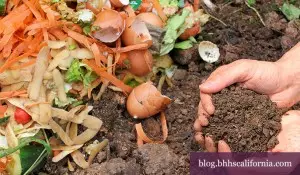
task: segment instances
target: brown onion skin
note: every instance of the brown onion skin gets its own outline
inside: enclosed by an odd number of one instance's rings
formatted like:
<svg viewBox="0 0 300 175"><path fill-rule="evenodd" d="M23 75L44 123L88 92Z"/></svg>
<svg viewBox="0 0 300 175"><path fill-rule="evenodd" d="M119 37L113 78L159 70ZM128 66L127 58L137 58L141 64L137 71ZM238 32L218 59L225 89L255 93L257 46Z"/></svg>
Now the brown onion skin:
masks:
<svg viewBox="0 0 300 175"><path fill-rule="evenodd" d="M145 22L146 23L148 23L157 27L158 27L162 28L164 24L163 23L163 22L160 17L155 14L151 12L146 12L148 13L142 13L137 16L137 18Z"/></svg>
<svg viewBox="0 0 300 175"><path fill-rule="evenodd" d="M127 57L130 63L128 71L137 76L144 76L151 72L152 71L153 63L153 58L151 53L147 50L135 50L127 53Z"/></svg>
<svg viewBox="0 0 300 175"><path fill-rule="evenodd" d="M128 98L126 103L129 114L135 118L144 119L142 118L147 118L156 114L166 109L167 106L171 103L171 99L167 97L162 95L152 83L153 82L147 82L140 85L133 89Z"/></svg>
<svg viewBox="0 0 300 175"><path fill-rule="evenodd" d="M191 37L193 37L200 33L201 29L200 24L198 21L192 28L189 28L184 31L184 33L179 36L179 39L184 40L186 40L190 38Z"/></svg>

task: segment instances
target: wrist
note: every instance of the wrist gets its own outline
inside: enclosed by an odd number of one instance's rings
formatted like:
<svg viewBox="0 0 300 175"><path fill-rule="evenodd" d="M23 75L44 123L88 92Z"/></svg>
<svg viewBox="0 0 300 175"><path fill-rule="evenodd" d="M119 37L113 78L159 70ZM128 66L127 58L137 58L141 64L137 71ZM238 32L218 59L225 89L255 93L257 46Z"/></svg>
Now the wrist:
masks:
<svg viewBox="0 0 300 175"><path fill-rule="evenodd" d="M287 86L291 87L292 86L300 86L300 43L293 48L289 51L280 59L276 62L275 63L278 67L279 71L280 71L282 83L287 83Z"/></svg>

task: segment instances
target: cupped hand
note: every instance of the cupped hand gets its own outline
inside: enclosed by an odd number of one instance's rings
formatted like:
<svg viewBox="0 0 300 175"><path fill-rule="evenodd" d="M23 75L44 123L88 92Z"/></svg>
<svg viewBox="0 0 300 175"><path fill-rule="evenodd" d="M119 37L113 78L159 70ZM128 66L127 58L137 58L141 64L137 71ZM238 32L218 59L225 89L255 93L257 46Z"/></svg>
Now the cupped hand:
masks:
<svg viewBox="0 0 300 175"><path fill-rule="evenodd" d="M201 100L199 104L198 113L198 117L193 125L196 132L195 138L200 144L205 145L205 142L210 138L204 138L201 132L202 126L208 126L208 118L215 112L215 108L212 102L211 94L216 93L233 84L238 83L243 87L265 95L268 95L272 101L276 103L278 107L289 107L300 101L300 58L300 43L299 43L288 52L277 62L269 62L253 60L239 60L227 65L222 66L215 70L204 83L200 85L200 96Z"/></svg>
<svg viewBox="0 0 300 175"><path fill-rule="evenodd" d="M300 152L300 111L298 110L291 110L293 111L289 111L282 116L281 123L281 130L277 137L279 143L272 149L268 151L272 152ZM223 140L219 141L217 145L215 145L215 144L211 137L207 136L205 138L205 143L204 145L207 151L212 152L231 152L231 150L228 144L224 141Z"/></svg>
<svg viewBox="0 0 300 175"><path fill-rule="evenodd" d="M287 157L289 162L293 162L292 167L287 167L259 169L251 167L247 168L243 167L244 168L234 167L227 167L227 172L231 175L240 175L238 174L250 175L254 174L259 175L285 174L290 174L295 168L299 162L299 158L296 153L296 155L292 155L284 156L281 154L277 154L276 153L280 152L300 152L300 111L293 110L288 112L282 116L281 125L282 127L280 132L277 137L279 143L271 150L268 152L272 152L276 154L272 154L267 154L272 157L261 158L255 157L247 158L248 160L252 160L255 162L265 162L271 160L286 160ZM220 158L234 160L231 154L221 154L225 152L230 153L231 151L230 146L222 140L218 142L216 146L211 137L206 136L205 141L205 149L211 152L220 152Z"/></svg>

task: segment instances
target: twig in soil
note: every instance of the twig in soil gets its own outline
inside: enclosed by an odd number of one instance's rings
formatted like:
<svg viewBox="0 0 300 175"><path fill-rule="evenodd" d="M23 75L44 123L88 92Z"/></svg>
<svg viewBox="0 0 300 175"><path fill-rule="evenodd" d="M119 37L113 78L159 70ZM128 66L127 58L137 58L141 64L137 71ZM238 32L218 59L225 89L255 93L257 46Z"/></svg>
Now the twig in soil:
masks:
<svg viewBox="0 0 300 175"><path fill-rule="evenodd" d="M227 26L227 24L220 19L214 16L209 14L211 18L215 19L216 20L225 26Z"/></svg>
<svg viewBox="0 0 300 175"><path fill-rule="evenodd" d="M262 24L266 27L265 23L262 17L259 12L258 12L256 8L252 7L247 1L244 1L246 5L256 13L260 20Z"/></svg>

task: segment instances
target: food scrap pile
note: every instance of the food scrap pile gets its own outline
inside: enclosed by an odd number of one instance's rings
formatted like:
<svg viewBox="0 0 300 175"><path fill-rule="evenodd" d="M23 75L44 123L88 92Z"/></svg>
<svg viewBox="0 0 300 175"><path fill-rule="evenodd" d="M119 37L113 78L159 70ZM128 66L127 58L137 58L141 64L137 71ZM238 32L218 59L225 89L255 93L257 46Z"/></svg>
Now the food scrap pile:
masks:
<svg viewBox="0 0 300 175"><path fill-rule="evenodd" d="M103 122L96 116L88 115L94 107L88 105L85 99L100 100L107 88L129 95L127 103L128 111L134 118L146 118L161 112L161 117L164 139L167 137L166 118L163 111L171 101L168 97L163 96L160 92L164 82L172 87L172 77L176 68L168 54L173 48L182 49L188 49L198 42L195 38L201 31L201 26L208 21L209 16L200 9L197 1L192 5L185 1L169 0L146 0L140 1L114 0L0 0L0 32L0 140L0 172L15 175L32 173L48 156L52 156L52 161L57 162L65 158L68 160L68 167L70 171L74 170L72 160L81 168L88 168L97 154L108 144L108 140L92 140L99 131ZM143 131L141 124L136 124L139 145L145 142L155 142L148 138ZM159 78L158 87L153 86L151 82ZM81 127L86 129L82 132L78 132ZM88 154L88 161L84 158ZM164 141L155 141L160 143Z"/></svg>

